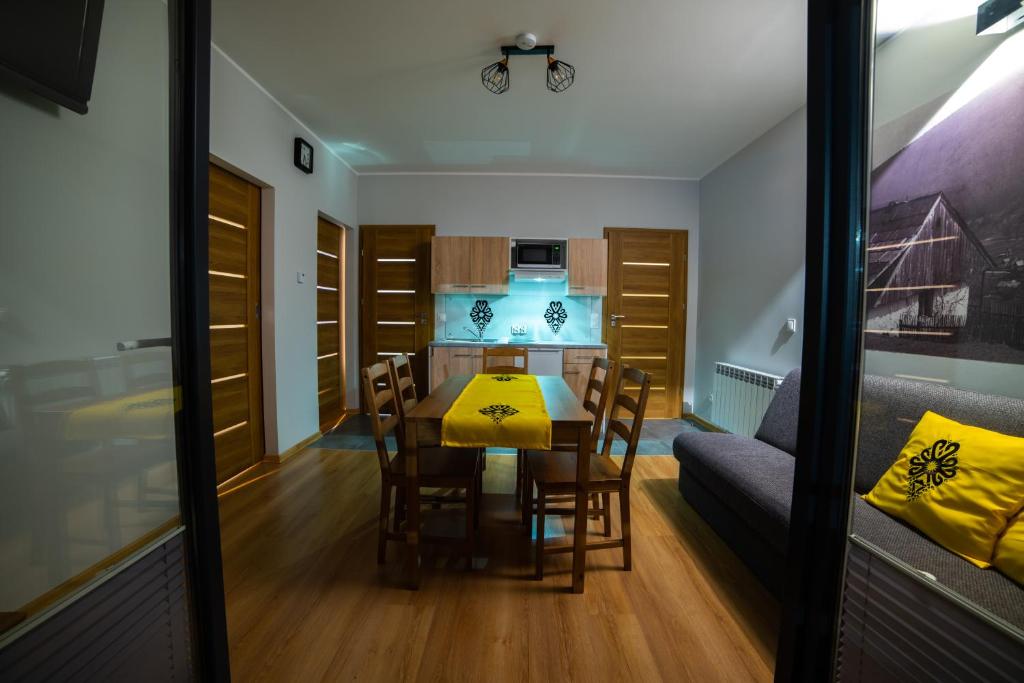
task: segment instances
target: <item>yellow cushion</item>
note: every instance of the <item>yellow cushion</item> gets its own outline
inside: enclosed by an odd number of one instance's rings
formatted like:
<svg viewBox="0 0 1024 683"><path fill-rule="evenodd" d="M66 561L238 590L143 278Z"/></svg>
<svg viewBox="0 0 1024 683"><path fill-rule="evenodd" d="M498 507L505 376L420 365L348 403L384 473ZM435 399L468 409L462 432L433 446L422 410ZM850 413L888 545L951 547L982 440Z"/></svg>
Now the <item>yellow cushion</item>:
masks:
<svg viewBox="0 0 1024 683"><path fill-rule="evenodd" d="M992 563L1000 571L1019 583L1024 584L1024 511L1013 518L996 545Z"/></svg>
<svg viewBox="0 0 1024 683"><path fill-rule="evenodd" d="M893 516L904 520L944 547L980 567L989 567L997 539L1024 502L1024 439L962 424L928 411L920 420L897 459L872 490L863 497L869 503Z"/></svg>

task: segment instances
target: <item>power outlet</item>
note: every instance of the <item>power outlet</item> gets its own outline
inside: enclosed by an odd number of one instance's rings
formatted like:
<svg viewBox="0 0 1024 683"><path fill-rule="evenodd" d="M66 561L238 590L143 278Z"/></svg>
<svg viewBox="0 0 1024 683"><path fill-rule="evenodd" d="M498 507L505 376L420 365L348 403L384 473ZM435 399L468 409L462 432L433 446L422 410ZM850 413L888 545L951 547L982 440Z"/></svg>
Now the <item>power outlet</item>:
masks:
<svg viewBox="0 0 1024 683"><path fill-rule="evenodd" d="M524 336L528 334L528 325L524 324L512 324L510 327L510 332L511 336Z"/></svg>

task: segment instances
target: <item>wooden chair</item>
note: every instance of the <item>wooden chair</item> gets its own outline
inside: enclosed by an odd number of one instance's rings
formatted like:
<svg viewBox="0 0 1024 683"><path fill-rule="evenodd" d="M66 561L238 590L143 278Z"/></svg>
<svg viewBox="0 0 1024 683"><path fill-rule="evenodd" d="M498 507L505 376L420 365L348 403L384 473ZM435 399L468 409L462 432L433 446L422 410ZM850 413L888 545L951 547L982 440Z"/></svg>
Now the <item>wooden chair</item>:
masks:
<svg viewBox="0 0 1024 683"><path fill-rule="evenodd" d="M596 452L604 421L608 399L613 386L612 377L616 363L612 360L597 357L593 360L584 396L583 407L594 416L594 425L591 435L590 451ZM532 501L533 483L527 466L524 471L521 505L523 525L528 531L534 509ZM607 506L602 507L597 493L592 496L595 512L605 519L606 529L611 524ZM575 445L567 444L553 444L550 452L560 451L575 452Z"/></svg>
<svg viewBox="0 0 1024 683"><path fill-rule="evenodd" d="M400 416L404 422L405 414L414 407L418 402L411 364L407 355L402 354L388 359L387 363L394 387L399 400L398 405Z"/></svg>
<svg viewBox="0 0 1024 683"><path fill-rule="evenodd" d="M611 415L608 422L601 454L591 456L587 493L600 493L606 510L610 508L610 497L613 492L619 495L622 537L617 539L604 540L586 544L586 551L622 547L624 570L631 571L631 538L629 504L629 483L650 390L651 374L624 365L617 384ZM537 487L536 578L543 579L543 555L562 552L572 552L572 545L546 546L544 541L546 502L549 497L574 494L576 486L576 454L567 452L530 453L527 463L527 471ZM621 467L610 458L611 444L616 434L627 443L625 456ZM635 399L624 390L627 382L639 386L639 394ZM623 410L633 415L630 424L619 416ZM605 518L605 535L610 537L610 519Z"/></svg>
<svg viewBox="0 0 1024 683"><path fill-rule="evenodd" d="M484 347L483 352L483 374L529 374L528 365L528 349L524 347L498 347L492 348ZM512 365L493 363L497 359L511 359ZM516 358L522 358L523 363L521 367L515 364Z"/></svg>
<svg viewBox="0 0 1024 683"><path fill-rule="evenodd" d="M398 501L404 501L405 479L405 460L402 450L404 428L402 416L408 403L398 399L399 393L395 391L396 384L386 363L379 363L361 370L363 389L371 420L382 478L378 536L378 563L384 563L387 540L405 540L405 533L400 528L403 506L397 503L394 530L388 531L392 490L397 490ZM423 503L438 504L458 504L466 506L466 538L454 540L461 544L471 567L475 525L478 518L476 510L479 489L480 461L478 450L439 447L419 447L419 483L421 488L466 490L465 497L423 495L420 499ZM400 446L392 458L387 445L387 437L394 433ZM421 536L424 541L450 542L454 539Z"/></svg>

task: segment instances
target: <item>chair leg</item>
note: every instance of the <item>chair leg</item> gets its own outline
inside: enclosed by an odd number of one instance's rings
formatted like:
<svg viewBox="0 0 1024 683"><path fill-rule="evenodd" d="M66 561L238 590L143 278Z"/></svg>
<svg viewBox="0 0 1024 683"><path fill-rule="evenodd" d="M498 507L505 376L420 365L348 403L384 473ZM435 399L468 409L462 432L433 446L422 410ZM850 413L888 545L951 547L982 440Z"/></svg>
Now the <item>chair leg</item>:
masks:
<svg viewBox="0 0 1024 683"><path fill-rule="evenodd" d="M378 544L377 563L382 565L385 561L386 551L386 536L388 524L391 501L391 493L392 487L390 482L382 482L381 493L381 499L379 519Z"/></svg>
<svg viewBox="0 0 1024 683"><path fill-rule="evenodd" d="M473 510L474 529L479 529L480 523L480 518L483 496L483 472L479 470L475 479L476 493L475 504Z"/></svg>
<svg viewBox="0 0 1024 683"><path fill-rule="evenodd" d="M401 530L401 525L405 519L405 491L404 487L397 487L396 490L394 510L393 531L398 534Z"/></svg>
<svg viewBox="0 0 1024 683"><path fill-rule="evenodd" d="M610 492L604 492L601 494L603 522L604 528L604 536L610 537L612 532L611 527L610 507L611 503L611 496Z"/></svg>
<svg viewBox="0 0 1024 683"><path fill-rule="evenodd" d="M522 449L518 449L516 455L515 501L520 503L524 480L523 482L524 472L524 465L525 453Z"/></svg>
<svg viewBox="0 0 1024 683"><path fill-rule="evenodd" d="M524 476L524 482L522 494L521 504L522 522L524 530L528 535L530 533L533 510L533 479L527 467Z"/></svg>
<svg viewBox="0 0 1024 683"><path fill-rule="evenodd" d="M466 569L470 571L473 567L473 556L477 509L479 502L477 496L478 478L474 477L474 480L467 485L466 490L466 528L465 551L467 564Z"/></svg>
<svg viewBox="0 0 1024 683"><path fill-rule="evenodd" d="M544 574L544 551L545 529L545 494L542 489L538 489L537 496L536 527L536 563L535 578L542 581Z"/></svg>
<svg viewBox="0 0 1024 683"><path fill-rule="evenodd" d="M619 491L620 507L621 528L623 543L623 559L625 571L631 571L631 539L629 490L628 486Z"/></svg>

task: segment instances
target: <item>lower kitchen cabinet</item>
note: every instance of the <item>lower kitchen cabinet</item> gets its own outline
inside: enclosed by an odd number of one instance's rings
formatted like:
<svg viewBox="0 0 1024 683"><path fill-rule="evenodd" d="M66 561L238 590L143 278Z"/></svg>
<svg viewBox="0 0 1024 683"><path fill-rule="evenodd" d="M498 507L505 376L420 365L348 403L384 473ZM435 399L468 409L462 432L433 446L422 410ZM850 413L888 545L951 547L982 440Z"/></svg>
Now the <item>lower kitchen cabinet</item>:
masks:
<svg viewBox="0 0 1024 683"><path fill-rule="evenodd" d="M563 378L579 399L583 400L586 390L593 359L597 357L603 358L607 356L606 348L565 348L563 356Z"/></svg>

